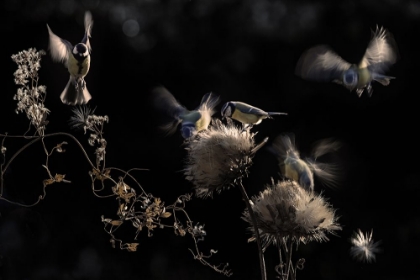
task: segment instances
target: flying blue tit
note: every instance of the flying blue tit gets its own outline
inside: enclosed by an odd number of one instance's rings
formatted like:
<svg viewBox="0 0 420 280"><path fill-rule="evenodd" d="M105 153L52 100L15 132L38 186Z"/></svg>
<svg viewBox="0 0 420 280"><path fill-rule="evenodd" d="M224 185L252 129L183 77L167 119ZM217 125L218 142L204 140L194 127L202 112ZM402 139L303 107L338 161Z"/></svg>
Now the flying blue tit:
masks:
<svg viewBox="0 0 420 280"><path fill-rule="evenodd" d="M68 41L59 37L53 33L48 24L47 25L49 36L49 49L53 61L63 63L70 73L70 78L65 88L61 94L60 98L64 104L74 105L81 104L85 104L92 98L86 86L84 78L89 71L91 59L90 57L91 47L89 40L93 23L91 12L85 12L84 21L85 33L83 38L80 43L79 43L74 46Z"/></svg>
<svg viewBox="0 0 420 280"><path fill-rule="evenodd" d="M323 139L316 144L312 152L312 157L303 159L300 156L299 151L296 149L294 135L283 134L275 139L270 149L273 152L278 156L280 168L283 176L298 183L304 188L309 191L314 191L314 173L317 177L325 186L334 187L337 185L337 168L333 164L329 164L316 162L317 158L321 156L336 150L340 147L339 143L330 139Z"/></svg>
<svg viewBox="0 0 420 280"><path fill-rule="evenodd" d="M397 60L398 53L395 41L391 33L384 28L377 26L376 31L372 32L372 37L362 58L359 64L351 64L342 58L327 45L318 45L305 51L299 59L295 70L295 74L306 80L325 82L334 82L342 85L352 92L354 89L360 98L365 89L370 97L373 91L371 82L376 81L385 86L390 85L390 80L395 78L384 74Z"/></svg>
<svg viewBox="0 0 420 280"><path fill-rule="evenodd" d="M221 110L222 117L228 117L236 120L242 123L244 127L248 128L261 123L263 119L270 118L275 115L287 115L287 113L279 112L267 112L263 110L245 103L237 101L229 101L224 104Z"/></svg>
<svg viewBox="0 0 420 280"><path fill-rule="evenodd" d="M201 100L200 105L194 110L189 110L179 103L171 93L165 87L157 87L152 91L156 107L163 111L172 118L172 121L161 127L168 134L172 134L178 127L181 123L180 130L181 134L184 139L188 139L197 133L206 129L207 129L211 122L212 116L215 112L214 109L219 102L219 97L210 92L204 95Z"/></svg>

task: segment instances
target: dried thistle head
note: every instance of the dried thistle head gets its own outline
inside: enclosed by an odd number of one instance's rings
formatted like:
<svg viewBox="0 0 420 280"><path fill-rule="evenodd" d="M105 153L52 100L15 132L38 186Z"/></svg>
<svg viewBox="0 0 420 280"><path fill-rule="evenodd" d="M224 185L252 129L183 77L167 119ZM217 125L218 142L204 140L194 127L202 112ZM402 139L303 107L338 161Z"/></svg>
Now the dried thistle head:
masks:
<svg viewBox="0 0 420 280"><path fill-rule="evenodd" d="M363 261L369 263L376 260L376 253L381 251L379 247L380 241L376 242L372 239L373 231L372 229L370 233L364 233L359 229L354 234L350 240L353 245L350 250L350 253L352 257L359 261Z"/></svg>
<svg viewBox="0 0 420 280"><path fill-rule="evenodd" d="M255 153L265 142L255 146L254 136L255 134L234 125L230 119L226 125L216 118L208 129L201 132L186 142L188 153L184 172L186 179L193 182L197 197L206 198L213 195L214 191L220 192L223 189L232 186L248 174L248 170L252 163L252 159Z"/></svg>
<svg viewBox="0 0 420 280"><path fill-rule="evenodd" d="M337 222L334 209L329 205L321 195L317 195L313 192L309 192L293 181L280 181L277 183L274 182L256 197L252 198L253 203L252 207L255 214L260 235L262 239L264 251L271 244L280 244L288 239L298 243L306 243L312 241L328 241L327 233L333 233L341 228ZM248 210L244 210L242 218L251 225L250 230L255 234L251 219ZM255 240L255 236L249 239L251 241Z"/></svg>

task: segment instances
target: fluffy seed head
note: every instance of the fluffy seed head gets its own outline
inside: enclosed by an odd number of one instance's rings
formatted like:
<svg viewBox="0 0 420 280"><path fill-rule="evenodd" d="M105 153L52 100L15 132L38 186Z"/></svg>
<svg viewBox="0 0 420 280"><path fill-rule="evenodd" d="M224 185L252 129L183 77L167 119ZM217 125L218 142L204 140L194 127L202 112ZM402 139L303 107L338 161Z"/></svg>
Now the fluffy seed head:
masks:
<svg viewBox="0 0 420 280"><path fill-rule="evenodd" d="M322 196L306 190L293 181L285 181L274 182L256 197L252 198L253 203L252 207L256 216L257 224L262 241L264 250L271 244L275 244L279 245L289 239L297 243L306 243L312 241L328 241L327 233L333 233L341 228L337 221L335 214L335 210L328 204ZM255 234L251 219L248 210L244 210L242 218L251 225L250 229L254 235L249 241L255 240Z"/></svg>
<svg viewBox="0 0 420 280"><path fill-rule="evenodd" d="M225 126L219 119L215 119L208 129L202 131L186 142L188 154L184 171L187 180L191 181L194 185L197 196L203 198L211 197L214 191L220 192L222 189L231 187L239 180L248 173L248 169L252 164L252 159L255 153L265 142L255 146L254 135L256 134L238 127L229 119Z"/></svg>
<svg viewBox="0 0 420 280"><path fill-rule="evenodd" d="M353 258L359 261L367 262L368 263L372 262L376 260L376 253L380 252L379 246L379 242L375 242L372 238L373 230L369 233L364 234L359 228L358 231L354 233L353 237L350 240L353 245L350 250L350 253Z"/></svg>

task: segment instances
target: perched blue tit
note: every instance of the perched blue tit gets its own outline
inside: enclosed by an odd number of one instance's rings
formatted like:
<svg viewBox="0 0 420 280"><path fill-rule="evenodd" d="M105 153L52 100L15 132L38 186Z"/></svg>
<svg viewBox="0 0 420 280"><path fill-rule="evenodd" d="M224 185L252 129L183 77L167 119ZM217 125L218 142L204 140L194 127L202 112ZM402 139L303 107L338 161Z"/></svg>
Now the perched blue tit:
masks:
<svg viewBox="0 0 420 280"><path fill-rule="evenodd" d="M181 123L180 131L183 138L188 139L197 133L208 128L212 120L212 116L215 112L214 109L219 102L219 97L210 92L204 95L201 100L200 105L194 110L189 110L179 103L171 93L165 87L157 87L152 91L155 102L155 106L166 113L172 118L171 122L161 127L168 134L172 134Z"/></svg>
<svg viewBox="0 0 420 280"><path fill-rule="evenodd" d="M246 127L252 127L253 125L257 125L262 122L263 119L270 118L275 115L287 115L287 113L279 112L267 112L263 110L245 103L237 101L229 101L224 104L221 110L222 117L228 117L236 120L242 123Z"/></svg>
<svg viewBox="0 0 420 280"><path fill-rule="evenodd" d="M329 46L323 45L319 45L309 49L302 54L296 66L295 73L302 78L307 80L323 82L334 82L342 85L352 92L354 89L360 98L365 89L370 97L373 91L371 82L376 81L385 86L389 85L391 79L396 78L383 74L396 62L398 54L396 44L391 33L382 27L377 27L375 32L372 31L372 37L362 58L359 64L350 64L333 51Z"/></svg>
<svg viewBox="0 0 420 280"><path fill-rule="evenodd" d="M63 63L70 73L70 78L65 88L61 94L60 97L63 103L71 105L85 104L92 98L86 86L84 78L88 73L90 66L90 60L91 46L89 40L93 23L92 16L88 10L85 14L84 19L85 34L81 42L74 46L68 41L59 37L53 33L48 24L47 25L49 36L49 48L53 61Z"/></svg>
<svg viewBox="0 0 420 280"><path fill-rule="evenodd" d="M278 156L280 163L280 168L284 177L297 182L304 188L309 191L314 191L314 173L325 186L334 187L337 185L337 168L333 164L329 164L316 162L317 158L321 156L336 150L340 147L339 143L330 139L324 139L320 141L315 145L310 158L302 159L297 149L296 150L294 135L283 134L275 139L270 149L273 152Z"/></svg>

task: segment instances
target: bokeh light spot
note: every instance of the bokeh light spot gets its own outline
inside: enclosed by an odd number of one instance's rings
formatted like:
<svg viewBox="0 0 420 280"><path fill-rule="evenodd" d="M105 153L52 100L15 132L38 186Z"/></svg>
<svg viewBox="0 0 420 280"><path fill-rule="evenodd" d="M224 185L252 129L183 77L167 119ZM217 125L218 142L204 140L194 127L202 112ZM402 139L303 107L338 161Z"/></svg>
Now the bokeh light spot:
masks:
<svg viewBox="0 0 420 280"><path fill-rule="evenodd" d="M140 30L140 29L139 25L137 21L133 19L126 20L123 24L122 28L125 35L129 37L133 37L137 36Z"/></svg>

